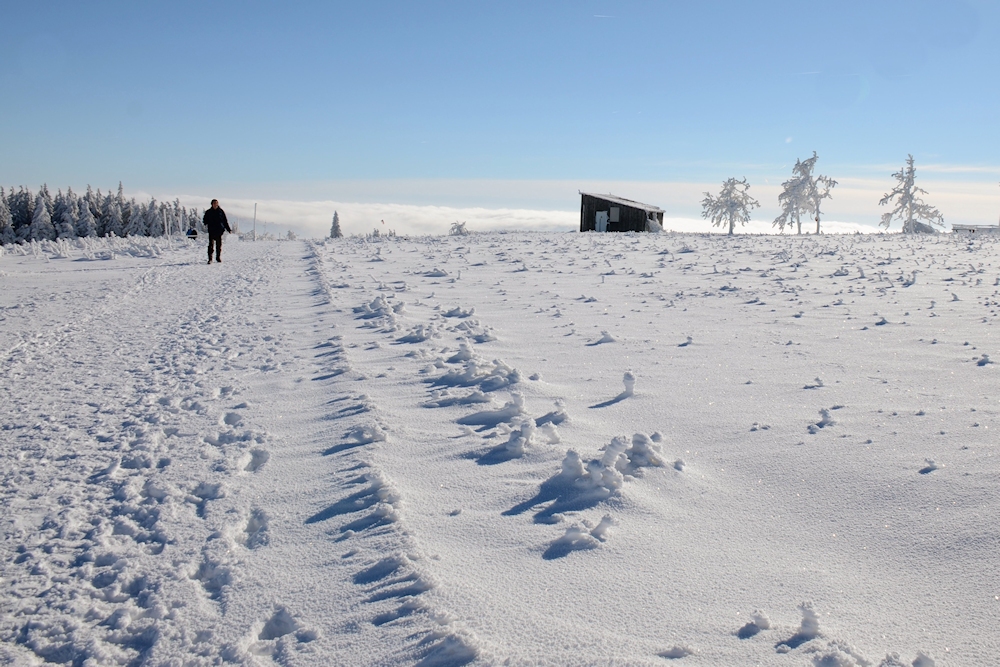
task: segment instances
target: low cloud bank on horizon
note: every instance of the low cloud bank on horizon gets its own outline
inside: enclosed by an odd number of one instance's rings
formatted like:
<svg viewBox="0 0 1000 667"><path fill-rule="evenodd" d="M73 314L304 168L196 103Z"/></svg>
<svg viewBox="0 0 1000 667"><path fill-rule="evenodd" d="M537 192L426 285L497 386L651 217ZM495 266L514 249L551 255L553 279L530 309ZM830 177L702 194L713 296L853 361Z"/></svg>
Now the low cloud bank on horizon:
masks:
<svg viewBox="0 0 1000 667"><path fill-rule="evenodd" d="M700 183L614 182L430 181L332 182L324 187L334 196L322 197L314 185L311 192L279 192L280 188L261 188L272 197L254 200L244 191L217 195L230 218L244 231L250 231L256 202L258 232L283 235L290 231L307 238L328 236L333 214L337 210L344 235L393 232L402 235L446 234L453 222L464 222L470 231L508 230L566 232L579 229L578 191L605 192L665 208L664 228L670 231L725 233L700 217L701 201L705 192L717 192L719 184ZM878 224L881 214L889 209L877 203L893 184L885 180L844 178L825 203L821 230L831 233L872 233L882 231ZM943 213L948 231L952 224L997 224L1000 196L996 186L979 181L922 181L920 185L929 192L923 199ZM761 202L750 223L737 229L737 233L777 233L771 222L778 214L777 199L782 186L766 182L752 186L751 194ZM212 198L203 196L157 194L157 199L179 199L183 205L200 209ZM487 202L488 205L435 205L427 201ZM815 230L813 221L803 219L803 232ZM378 203L399 198L410 201L403 203ZM896 221L890 231L898 231L900 224ZM516 206L497 205L508 200ZM563 208L572 200L575 209Z"/></svg>

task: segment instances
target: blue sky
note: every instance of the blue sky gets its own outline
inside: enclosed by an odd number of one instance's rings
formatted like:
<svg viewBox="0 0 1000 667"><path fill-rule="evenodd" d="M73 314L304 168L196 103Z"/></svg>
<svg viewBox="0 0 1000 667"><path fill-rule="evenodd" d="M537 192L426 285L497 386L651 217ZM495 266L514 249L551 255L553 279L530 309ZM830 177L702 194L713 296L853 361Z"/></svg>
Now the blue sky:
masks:
<svg viewBox="0 0 1000 667"><path fill-rule="evenodd" d="M820 153L819 171L841 179L871 179L891 188L891 174L912 152L921 178L981 185L991 197L1000 179L1000 86L1000 4L975 0L831 2L353 2L279 3L5 2L0 32L0 120L5 130L0 157L0 184L107 187L124 180L127 190L308 198L425 204L498 206L499 196L470 196L461 182L560 182L559 190L529 202L502 188L512 208L529 204L571 210L578 204L571 183L719 183L730 175L773 184L787 178L795 159ZM418 179L440 183L429 189L398 186ZM690 214L692 203L686 201L676 212Z"/></svg>

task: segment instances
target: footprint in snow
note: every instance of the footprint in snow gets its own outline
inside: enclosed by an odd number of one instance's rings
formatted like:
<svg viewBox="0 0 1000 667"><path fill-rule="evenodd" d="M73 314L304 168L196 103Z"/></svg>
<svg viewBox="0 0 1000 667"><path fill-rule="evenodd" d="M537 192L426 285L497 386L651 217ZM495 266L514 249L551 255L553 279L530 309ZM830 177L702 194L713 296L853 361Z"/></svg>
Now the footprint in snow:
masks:
<svg viewBox="0 0 1000 667"><path fill-rule="evenodd" d="M220 499L226 497L226 491L225 486L221 483L217 483L201 482L191 493L192 498L188 500L194 500L197 507L197 513L199 517L204 518L208 501Z"/></svg>
<svg viewBox="0 0 1000 667"><path fill-rule="evenodd" d="M269 518L262 510L256 509L251 514L244 529L245 537L242 543L249 549L255 549L259 547L266 546L269 542Z"/></svg>
<svg viewBox="0 0 1000 667"><path fill-rule="evenodd" d="M202 563L197 571L191 578L200 582L203 588L210 598L214 600L219 598L224 587L232 583L232 573L229 567L225 565L209 559L205 559Z"/></svg>
<svg viewBox="0 0 1000 667"><path fill-rule="evenodd" d="M300 642L309 642L318 638L320 633L316 630L306 629L285 607L279 606L271 617L264 625L258 636L258 640L267 641L274 640L293 633Z"/></svg>

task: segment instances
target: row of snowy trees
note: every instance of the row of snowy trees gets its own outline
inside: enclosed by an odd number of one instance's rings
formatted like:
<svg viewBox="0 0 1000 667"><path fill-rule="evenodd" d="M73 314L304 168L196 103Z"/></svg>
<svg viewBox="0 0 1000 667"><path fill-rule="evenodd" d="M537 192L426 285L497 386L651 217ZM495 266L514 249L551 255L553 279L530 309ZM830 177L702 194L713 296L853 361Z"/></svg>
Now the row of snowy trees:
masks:
<svg viewBox="0 0 1000 667"><path fill-rule="evenodd" d="M802 218L813 218L816 224L816 234L820 233L821 204L824 199L831 198L831 191L838 182L824 175L814 176L813 171L819 156L813 151L813 156L805 161L796 160L792 178L782 183L782 191L778 198L782 213L772 223L783 233L786 227L794 227L798 234L802 233ZM897 182L895 187L879 201L882 206L895 203L894 209L881 217L880 226L888 229L894 220L902 220L904 233L932 233L936 231L933 225L944 226L944 218L937 209L924 203L919 195L928 193L915 185L915 169L913 156L909 155L904 167L892 175ZM722 189L717 197L705 192L702 216L712 222L713 226L728 226L728 233L733 235L736 224L745 225L750 219L750 212L761 204L748 193L750 186L746 179L731 178L723 183Z"/></svg>
<svg viewBox="0 0 1000 667"><path fill-rule="evenodd" d="M154 198L147 202L137 202L135 198L126 200L120 183L117 192L102 195L100 189L96 193L88 186L85 195L78 195L68 188L65 194L60 190L52 197L46 184L35 194L22 185L17 191L12 187L7 191L0 186L0 244L100 236L160 236L184 231L192 227L200 229L201 218L197 210L188 210L176 200L171 203L157 202Z"/></svg>

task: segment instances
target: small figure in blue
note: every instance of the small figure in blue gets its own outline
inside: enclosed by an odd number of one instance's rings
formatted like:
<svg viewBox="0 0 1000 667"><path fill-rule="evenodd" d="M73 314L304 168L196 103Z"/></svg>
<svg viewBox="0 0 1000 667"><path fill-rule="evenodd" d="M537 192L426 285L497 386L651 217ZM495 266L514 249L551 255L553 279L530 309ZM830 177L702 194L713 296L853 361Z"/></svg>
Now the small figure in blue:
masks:
<svg viewBox="0 0 1000 667"><path fill-rule="evenodd" d="M222 236L224 232L233 233L228 223L225 212L221 208L217 199L211 200L211 208L205 211L203 221L209 236L208 255L208 264L212 264L213 248L216 262L221 263L221 258Z"/></svg>

